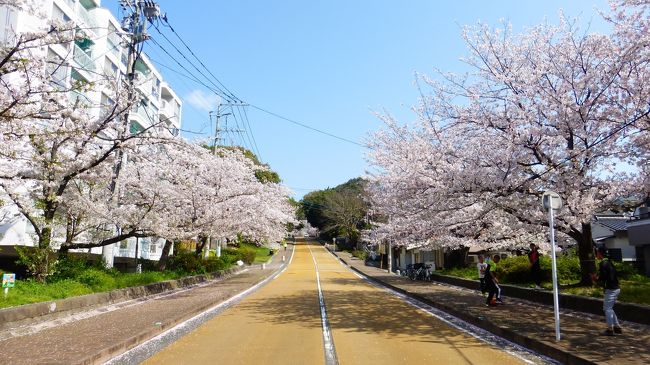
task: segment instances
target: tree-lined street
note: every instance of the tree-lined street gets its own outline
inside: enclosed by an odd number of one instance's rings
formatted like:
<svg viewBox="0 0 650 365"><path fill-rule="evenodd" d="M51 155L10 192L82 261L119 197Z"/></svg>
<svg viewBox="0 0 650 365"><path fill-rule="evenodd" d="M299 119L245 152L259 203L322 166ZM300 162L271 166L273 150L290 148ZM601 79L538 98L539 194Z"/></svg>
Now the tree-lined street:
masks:
<svg viewBox="0 0 650 365"><path fill-rule="evenodd" d="M0 364L231 364L521 364L650 364L650 0L587 0L567 3L565 13L555 1L472 4L416 0L408 3L365 1L301 4L288 0L277 2L207 2L194 6L171 0L0 0L0 274L4 288L0 304ZM408 84L405 69L415 82L406 92L394 80ZM300 135L273 123L280 121L305 133ZM458 38L455 44L448 26L453 23Z"/></svg>
<svg viewBox="0 0 650 365"><path fill-rule="evenodd" d="M372 286L343 266L319 244L307 243L296 245L293 260L284 273L260 290L146 361L145 364L212 363L316 364L325 363L325 358L316 277L318 269L337 359L340 364L393 364L403 362L415 362L461 364L519 364L524 362L500 349L494 348L450 326L378 288Z"/></svg>

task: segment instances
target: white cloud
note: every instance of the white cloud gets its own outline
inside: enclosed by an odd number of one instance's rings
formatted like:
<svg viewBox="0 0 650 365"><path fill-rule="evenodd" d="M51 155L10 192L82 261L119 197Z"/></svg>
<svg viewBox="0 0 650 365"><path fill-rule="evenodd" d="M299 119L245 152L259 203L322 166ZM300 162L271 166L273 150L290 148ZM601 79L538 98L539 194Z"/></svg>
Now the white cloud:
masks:
<svg viewBox="0 0 650 365"><path fill-rule="evenodd" d="M220 98L214 94L206 93L202 90L196 89L198 90L194 90L184 97L184 102L188 103L198 109L208 112L216 109L217 106L220 101Z"/></svg>

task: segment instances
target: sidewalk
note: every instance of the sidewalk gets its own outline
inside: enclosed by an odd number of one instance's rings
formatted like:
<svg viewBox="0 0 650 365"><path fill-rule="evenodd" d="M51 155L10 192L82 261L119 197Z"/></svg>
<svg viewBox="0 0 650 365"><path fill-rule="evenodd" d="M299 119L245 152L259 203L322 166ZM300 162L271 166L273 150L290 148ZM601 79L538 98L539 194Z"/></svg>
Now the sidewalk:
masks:
<svg viewBox="0 0 650 365"><path fill-rule="evenodd" d="M650 326L629 322L622 322L624 334L613 337L601 336L605 326L603 316L561 309L561 341L555 342L554 307L522 300L509 298L507 291L503 293L504 306L486 307L484 297L477 291L444 284L415 281L389 273L385 270L365 265L363 261L352 257L347 252L332 252L342 261L354 270L364 275L373 281L423 301L463 320L527 348L555 359L564 364L650 364Z"/></svg>
<svg viewBox="0 0 650 365"><path fill-rule="evenodd" d="M263 270L261 265L251 266L234 275L186 290L176 291L170 294L137 300L122 306L94 309L83 318L78 320L74 317L50 319L40 323L28 323L29 328L13 328L10 332L5 325L0 332L1 364L100 364L111 358L220 303L249 288L275 273L285 264L282 260L282 252L277 252ZM75 317L84 317L76 312ZM290 245L287 255L294 246Z"/></svg>

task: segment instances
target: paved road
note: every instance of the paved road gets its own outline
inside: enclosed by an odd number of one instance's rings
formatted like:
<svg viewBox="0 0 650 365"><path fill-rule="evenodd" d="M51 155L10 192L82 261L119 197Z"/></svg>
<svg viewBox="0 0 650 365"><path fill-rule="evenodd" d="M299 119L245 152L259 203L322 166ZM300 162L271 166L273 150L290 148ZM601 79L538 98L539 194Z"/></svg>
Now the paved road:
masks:
<svg viewBox="0 0 650 365"><path fill-rule="evenodd" d="M316 244L301 244L296 247L294 256L287 270L269 284L148 359L145 364L192 364L207 363L234 364L386 364L409 363L454 364L519 364L525 361L508 352L485 343L444 323L429 314L362 280L341 264L321 246ZM329 332L323 329L323 318L320 304L319 287L326 310L325 322L331 327Z"/></svg>

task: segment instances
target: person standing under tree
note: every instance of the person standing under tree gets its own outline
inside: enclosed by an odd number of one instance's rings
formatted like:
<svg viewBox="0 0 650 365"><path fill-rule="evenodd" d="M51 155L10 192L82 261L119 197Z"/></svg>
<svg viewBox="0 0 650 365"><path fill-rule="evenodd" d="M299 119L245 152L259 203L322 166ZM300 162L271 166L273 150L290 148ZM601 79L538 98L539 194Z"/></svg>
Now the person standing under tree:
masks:
<svg viewBox="0 0 650 365"><path fill-rule="evenodd" d="M603 300L603 307L607 328L603 334L607 336L612 336L615 334L622 334L622 330L613 308L620 293L620 289L616 269L610 260L606 246L598 246L596 250L596 255L597 259L601 260L599 267L599 273L592 274L592 279L599 282L603 287L604 291Z"/></svg>
<svg viewBox="0 0 650 365"><path fill-rule="evenodd" d="M498 280L496 274L497 265L500 260L500 256L495 254L493 258L489 263L486 268L485 275L486 283L488 290L488 296L486 300L486 306L494 306L498 303L503 304L501 297L501 290L498 284Z"/></svg>
<svg viewBox="0 0 650 365"><path fill-rule="evenodd" d="M535 284L535 289L541 289L541 268L539 259L540 255L537 247L534 243L530 243L530 251L528 254L528 258L531 265L531 275L533 280Z"/></svg>
<svg viewBox="0 0 650 365"><path fill-rule="evenodd" d="M477 266L478 274L480 285L480 290L483 296L487 295L486 294L487 289L486 284L485 274L488 264L484 262L484 256L482 255L478 255L478 261Z"/></svg>

